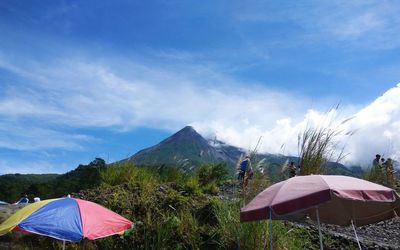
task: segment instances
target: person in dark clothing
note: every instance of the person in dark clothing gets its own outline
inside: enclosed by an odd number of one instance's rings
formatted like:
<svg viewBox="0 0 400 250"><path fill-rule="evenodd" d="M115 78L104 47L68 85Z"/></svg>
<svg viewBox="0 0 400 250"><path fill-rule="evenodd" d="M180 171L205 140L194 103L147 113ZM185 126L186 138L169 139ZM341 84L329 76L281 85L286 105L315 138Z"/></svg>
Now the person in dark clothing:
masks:
<svg viewBox="0 0 400 250"><path fill-rule="evenodd" d="M29 202L28 194L27 196L26 194L21 198L19 198L21 199L14 204L28 204Z"/></svg>
<svg viewBox="0 0 400 250"><path fill-rule="evenodd" d="M378 154L376 154L376 158L374 159L372 163L373 167L375 167L375 168L380 166L380 160L381 156Z"/></svg>
<svg viewBox="0 0 400 250"><path fill-rule="evenodd" d="M251 166L250 165L250 156L246 156L242 162L240 164L238 174L238 181L239 179L240 183L243 183L245 176L245 175L247 171Z"/></svg>
<svg viewBox="0 0 400 250"><path fill-rule="evenodd" d="M294 162L290 162L288 169L289 169L289 178L295 177L296 175L296 165L295 167Z"/></svg>

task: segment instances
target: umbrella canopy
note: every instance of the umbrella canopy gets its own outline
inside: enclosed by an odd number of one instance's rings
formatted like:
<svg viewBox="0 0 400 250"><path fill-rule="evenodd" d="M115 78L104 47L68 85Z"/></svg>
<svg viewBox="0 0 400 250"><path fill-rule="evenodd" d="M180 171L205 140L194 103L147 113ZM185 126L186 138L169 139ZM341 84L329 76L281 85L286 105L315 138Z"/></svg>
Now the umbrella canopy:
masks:
<svg viewBox="0 0 400 250"><path fill-rule="evenodd" d="M68 241L79 241L85 238L92 240L120 233L130 228L134 223L113 212L95 203L79 199L71 198L61 198L59 199L45 200L30 204L18 211L0 225L0 236L14 230L24 231L41 235L47 236L61 240Z"/></svg>
<svg viewBox="0 0 400 250"><path fill-rule="evenodd" d="M359 226L373 223L394 217L396 216L395 210L400 213L400 204L399 195L392 189L370 182L352 177L342 176L308 175L310 176L299 176L274 184L259 194L241 210L240 217L241 221L249 221L267 219L271 217L274 219L293 219L295 220L309 216L316 221L317 215L316 207L318 207L320 221L328 224L345 225L349 225L353 222L354 224Z"/></svg>

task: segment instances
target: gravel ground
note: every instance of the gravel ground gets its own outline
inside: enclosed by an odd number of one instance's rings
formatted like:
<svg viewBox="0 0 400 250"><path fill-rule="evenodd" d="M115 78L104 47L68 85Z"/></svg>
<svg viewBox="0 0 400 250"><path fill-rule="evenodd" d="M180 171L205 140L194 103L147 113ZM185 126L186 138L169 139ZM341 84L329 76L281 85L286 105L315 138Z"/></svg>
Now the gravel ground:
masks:
<svg viewBox="0 0 400 250"><path fill-rule="evenodd" d="M400 218L399 217L389 220L366 226L356 228L357 234L361 243L364 246L363 249L400 249ZM324 231L332 234L341 236L346 237L351 237L355 239L354 233L351 227L343 227L331 225L324 225Z"/></svg>
<svg viewBox="0 0 400 250"><path fill-rule="evenodd" d="M400 249L400 218L394 218L394 219L371 225L356 228L357 233L362 249L372 250L373 249L384 249L389 250L396 249ZM327 225L323 224L321 228L325 238L328 235L333 238L344 243L345 246L350 245L357 246L356 239L352 227L344 227L332 225ZM299 223L289 222L287 223L296 227L305 227L311 230L316 234L318 234L318 228L316 224L312 222ZM340 246L335 246L330 249L347 249L342 245Z"/></svg>

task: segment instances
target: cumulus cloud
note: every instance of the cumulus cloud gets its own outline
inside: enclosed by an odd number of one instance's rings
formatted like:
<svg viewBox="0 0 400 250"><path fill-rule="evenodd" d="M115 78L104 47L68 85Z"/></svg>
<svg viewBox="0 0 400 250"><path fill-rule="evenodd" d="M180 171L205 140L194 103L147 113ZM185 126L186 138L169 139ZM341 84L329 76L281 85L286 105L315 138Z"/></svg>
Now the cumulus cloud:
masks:
<svg viewBox="0 0 400 250"><path fill-rule="evenodd" d="M257 138L262 137L262 143L259 151L265 152L297 155L298 151L297 146L297 136L301 132L308 126L318 127L321 126L330 127L343 132L335 139L339 144L338 151L345 145L345 153L347 156L343 162L347 164L360 164L363 166L369 166L375 154L379 153L386 158L390 157L397 160L400 159L400 120L400 83L398 85L390 89L371 103L356 111L354 107L342 107L341 112L335 111L327 113L312 109L300 115L303 118L299 121L295 122L289 117L276 120L272 127L270 124L260 122L252 124L248 126L239 126L233 121L230 123L221 121L209 124L202 122L197 123L200 128L212 127L216 134L220 139L249 150L253 148L257 142ZM350 119L349 121L341 124L345 119ZM334 116L330 118L326 116Z"/></svg>
<svg viewBox="0 0 400 250"><path fill-rule="evenodd" d="M369 164L376 153L379 153L386 158L390 157L395 159L400 160L400 105L400 84L397 84L397 86L390 89L370 104L366 106L356 113L350 129L357 130L349 142L348 149L351 154L349 157L349 161L358 162L365 164Z"/></svg>

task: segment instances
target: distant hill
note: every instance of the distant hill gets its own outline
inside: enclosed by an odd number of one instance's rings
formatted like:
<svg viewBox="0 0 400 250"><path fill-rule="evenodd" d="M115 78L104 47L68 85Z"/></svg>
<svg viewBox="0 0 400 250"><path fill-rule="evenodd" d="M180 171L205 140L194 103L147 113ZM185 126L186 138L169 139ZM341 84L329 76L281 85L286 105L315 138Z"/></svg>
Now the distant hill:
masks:
<svg viewBox="0 0 400 250"><path fill-rule="evenodd" d="M230 145L218 140L206 140L190 126L187 126L176 133L157 144L151 147L142 150L130 157L118 162L132 162L139 166L176 166L190 170L202 164L225 162L228 166L231 173L235 173L235 166L240 157L246 153L243 149ZM275 154L258 154L256 157L256 162L260 162L260 166L265 174L269 175L275 180L279 180L281 175L281 165L287 161L293 161L298 164L299 159L298 157ZM326 167L326 174L335 174L353 176L361 176L359 169L354 168L354 172L350 169L339 163L329 162Z"/></svg>
<svg viewBox="0 0 400 250"><path fill-rule="evenodd" d="M0 200L9 202L11 203L17 201L28 189L31 185L35 184L39 184L46 183L50 181L54 180L60 175L56 174L8 174L0 176Z"/></svg>
<svg viewBox="0 0 400 250"><path fill-rule="evenodd" d="M29 174L24 174L0 175L0 200L12 203L18 200L23 194L27 194L32 201L34 196L38 196L43 199L61 197L73 192L77 192L84 189L92 188L100 184L101 180L99 170L106 167L105 160L97 158L87 165L79 165L76 169L60 175L56 174L45 174L41 175Z"/></svg>

